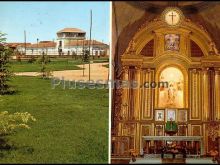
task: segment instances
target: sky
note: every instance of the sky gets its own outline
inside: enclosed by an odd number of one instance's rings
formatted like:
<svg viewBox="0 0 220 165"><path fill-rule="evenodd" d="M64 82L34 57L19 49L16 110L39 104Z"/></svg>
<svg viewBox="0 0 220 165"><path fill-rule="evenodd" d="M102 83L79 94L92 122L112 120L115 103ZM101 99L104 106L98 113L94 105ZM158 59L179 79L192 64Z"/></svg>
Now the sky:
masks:
<svg viewBox="0 0 220 165"><path fill-rule="evenodd" d="M72 27L81 29L86 32L86 36L89 40L90 18L90 10L92 10L92 19L93 17L92 26L92 38L105 43L109 44L110 11L110 2L71 2L65 1L67 2L49 2L51 1L45 2L4 2L0 1L0 32L6 33L7 42L24 42L24 29L26 32L26 42L36 43L38 37L40 42L44 40L49 41L56 40L57 36L56 35L57 31L67 27Z"/></svg>

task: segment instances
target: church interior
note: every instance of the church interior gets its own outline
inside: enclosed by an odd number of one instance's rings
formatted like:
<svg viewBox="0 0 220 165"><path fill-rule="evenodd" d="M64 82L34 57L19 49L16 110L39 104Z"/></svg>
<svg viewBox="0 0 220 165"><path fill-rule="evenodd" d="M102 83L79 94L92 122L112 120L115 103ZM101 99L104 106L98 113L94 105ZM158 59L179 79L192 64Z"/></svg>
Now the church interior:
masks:
<svg viewBox="0 0 220 165"><path fill-rule="evenodd" d="M112 2L112 79L120 82L120 85L116 84L112 90L111 141L111 163L151 163L154 161L161 163L193 163L201 163L203 162L216 164L220 163L220 12L220 2L194 1L131 1L127 2ZM122 86L123 82L136 82L137 86Z"/></svg>

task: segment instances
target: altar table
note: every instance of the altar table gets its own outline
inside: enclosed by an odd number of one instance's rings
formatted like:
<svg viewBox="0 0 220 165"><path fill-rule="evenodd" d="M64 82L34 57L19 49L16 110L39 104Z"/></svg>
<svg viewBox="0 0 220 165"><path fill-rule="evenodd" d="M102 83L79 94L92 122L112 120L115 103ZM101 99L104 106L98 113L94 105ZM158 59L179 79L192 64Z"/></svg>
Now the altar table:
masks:
<svg viewBox="0 0 220 165"><path fill-rule="evenodd" d="M172 141L178 141L193 142L198 142L200 143L201 153L199 154L204 155L203 139L203 137L201 136L142 136L142 141L140 150L141 154L143 151L144 142L159 141L165 141L163 142Z"/></svg>

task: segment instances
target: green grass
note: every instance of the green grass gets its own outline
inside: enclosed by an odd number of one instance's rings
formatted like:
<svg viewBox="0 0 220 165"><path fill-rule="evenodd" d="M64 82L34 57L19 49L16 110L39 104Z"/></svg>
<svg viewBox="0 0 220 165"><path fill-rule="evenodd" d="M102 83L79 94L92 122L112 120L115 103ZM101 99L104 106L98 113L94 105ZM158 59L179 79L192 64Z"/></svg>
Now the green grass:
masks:
<svg viewBox="0 0 220 165"><path fill-rule="evenodd" d="M109 68L109 64L105 64L105 65L102 66L108 68Z"/></svg>
<svg viewBox="0 0 220 165"><path fill-rule="evenodd" d="M109 59L105 57L105 58L94 59L94 61L91 57L91 59L93 62L94 63L100 63L109 62Z"/></svg>
<svg viewBox="0 0 220 165"><path fill-rule="evenodd" d="M81 68L77 66L75 66L81 64L80 60L52 60L51 62L46 65L47 69L52 71L69 70L78 70ZM41 68L41 64L40 64L36 62L32 63L28 63L27 61L18 62L16 61L12 61L11 70L14 72L39 72Z"/></svg>
<svg viewBox="0 0 220 165"><path fill-rule="evenodd" d="M108 89L82 89L67 89L65 90L59 87L52 89L50 80L44 80L37 77L14 77L11 83L15 86L18 91L15 95L4 96L0 96L0 108L2 111L17 112L29 112L38 120L31 124L31 130L21 130L14 134L8 137L10 143L14 144L16 148L8 151L1 150L0 163L107 163L108 159Z"/></svg>
<svg viewBox="0 0 220 165"><path fill-rule="evenodd" d="M47 69L53 71L71 70L77 70L82 69L76 65L78 65L82 64L82 61L79 59L76 60L71 58L58 58L52 59L51 57L51 62L46 65ZM28 61L20 61L22 62L14 61L15 60L11 61L11 70L14 72L39 72L41 68L41 64L40 64L36 62L32 63L28 63ZM108 58L102 58L98 59L91 59L93 62L94 63L108 62Z"/></svg>

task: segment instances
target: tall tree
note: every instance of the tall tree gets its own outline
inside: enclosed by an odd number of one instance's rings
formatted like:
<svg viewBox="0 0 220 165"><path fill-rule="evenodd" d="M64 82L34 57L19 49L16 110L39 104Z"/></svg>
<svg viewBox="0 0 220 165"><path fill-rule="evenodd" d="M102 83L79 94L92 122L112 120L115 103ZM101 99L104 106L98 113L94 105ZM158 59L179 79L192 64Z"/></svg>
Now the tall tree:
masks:
<svg viewBox="0 0 220 165"><path fill-rule="evenodd" d="M13 75L11 71L9 69L10 65L9 64L10 57L13 53L12 49L5 45L6 38L4 37L7 35L0 32L0 95L9 94L11 94L15 92L9 84L8 84L12 75Z"/></svg>

